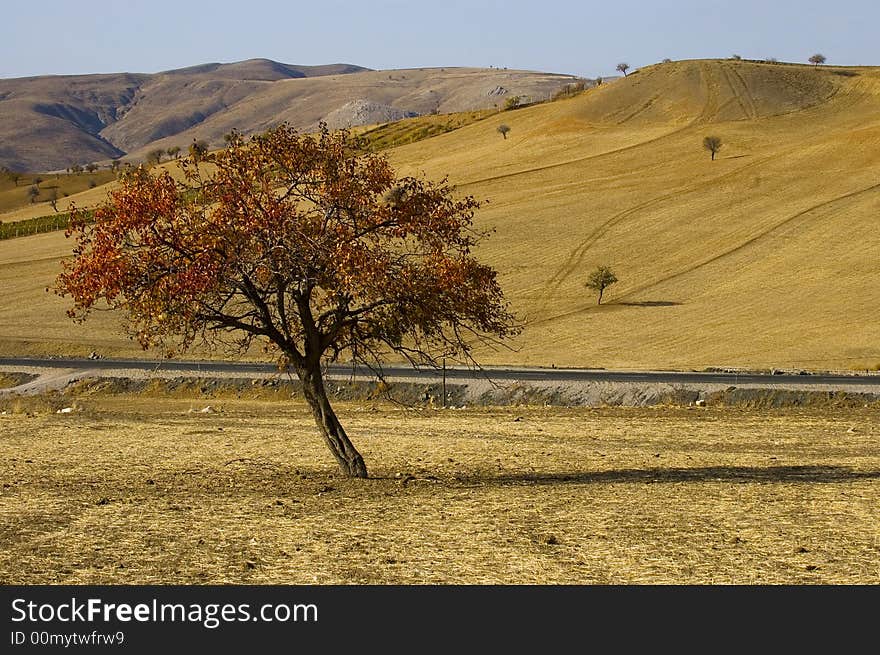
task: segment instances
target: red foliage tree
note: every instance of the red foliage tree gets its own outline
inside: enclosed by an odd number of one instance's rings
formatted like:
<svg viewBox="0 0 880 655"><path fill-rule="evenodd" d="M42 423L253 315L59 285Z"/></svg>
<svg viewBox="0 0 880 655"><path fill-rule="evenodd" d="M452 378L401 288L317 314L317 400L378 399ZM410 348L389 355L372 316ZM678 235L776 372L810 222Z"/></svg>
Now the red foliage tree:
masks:
<svg viewBox="0 0 880 655"><path fill-rule="evenodd" d="M346 131L303 136L285 124L247 142L235 133L224 151L180 161L182 177L176 181L167 171L151 172L141 167L128 172L91 220L75 220L68 235L77 238L73 258L64 263L55 291L74 300L69 316L82 322L99 301L126 313L129 332L146 348L160 345L171 357L198 342L246 351L257 339L276 352L281 365L295 370L320 432L345 475L367 477L367 468L336 416L325 391L322 362L338 359L342 353L374 368L391 352L399 353L415 365L436 365L441 356L473 363L472 347L483 340L498 343L518 330L492 268L477 261L470 251L486 234L475 231L471 221L480 203L470 196L456 200L446 179L438 183L412 177L398 177L384 156L369 153Z"/></svg>

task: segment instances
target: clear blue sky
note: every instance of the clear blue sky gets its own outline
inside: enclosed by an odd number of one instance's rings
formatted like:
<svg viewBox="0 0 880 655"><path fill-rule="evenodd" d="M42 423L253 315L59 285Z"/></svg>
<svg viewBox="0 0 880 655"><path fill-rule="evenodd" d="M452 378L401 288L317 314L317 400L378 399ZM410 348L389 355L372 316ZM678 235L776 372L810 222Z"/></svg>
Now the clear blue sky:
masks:
<svg viewBox="0 0 880 655"><path fill-rule="evenodd" d="M625 60L633 69L665 59L728 57L735 52L746 58L774 57L783 61L804 61L816 51L825 54L830 65L880 65L878 26L880 19L880 0L737 0L603 1L511 0L436 0L432 2L385 0L346 2L335 0L290 1L246 0L205 2L185 0L108 0L103 2L60 0L5 2L0 18L0 77L107 72L152 72L214 61L227 62L263 57L293 64L353 63L376 69L440 66L494 66L576 74L591 77L614 74L616 64Z"/></svg>

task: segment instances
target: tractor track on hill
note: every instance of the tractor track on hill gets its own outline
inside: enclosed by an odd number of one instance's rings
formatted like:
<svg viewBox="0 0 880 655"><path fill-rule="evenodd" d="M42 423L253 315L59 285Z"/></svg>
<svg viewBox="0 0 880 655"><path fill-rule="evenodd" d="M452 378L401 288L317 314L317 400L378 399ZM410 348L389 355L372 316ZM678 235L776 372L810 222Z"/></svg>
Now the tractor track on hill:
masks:
<svg viewBox="0 0 880 655"><path fill-rule="evenodd" d="M799 211L767 229L749 238L745 241L726 251L713 256L691 267L629 290L617 298L617 300L631 299L632 297L656 286L688 274L708 265L732 255L750 246L800 218L815 211L845 200L873 191L880 191L880 183L864 188L843 194ZM547 323L581 313L585 310L580 308L528 322L529 326Z"/></svg>
<svg viewBox="0 0 880 655"><path fill-rule="evenodd" d="M754 103L747 89L746 84L743 79L727 66L722 66L721 70L723 74L732 94L733 98L739 106L745 119L752 120L758 118L758 113Z"/></svg>
<svg viewBox="0 0 880 655"><path fill-rule="evenodd" d="M650 98L638 108L621 119L615 124L622 125L628 122L640 114L652 107L657 100L661 97L662 93L657 93Z"/></svg>
<svg viewBox="0 0 880 655"><path fill-rule="evenodd" d="M573 249L559 269L547 281L543 294L545 299L537 313L542 314L551 296L582 264L587 252L611 229L631 217L648 208L676 197L685 196L717 184L757 166L788 156L802 148L804 144L798 144L786 149L753 161L738 168L711 179L693 184L645 201L613 215L590 233L585 240ZM706 98L703 110L690 124L674 132L680 132L701 123L705 116L710 115L712 106L717 108L717 94L713 92L707 78L709 74L706 65L701 67L707 75L700 80L704 83ZM858 104L864 97L865 93L858 93L854 88L844 92L839 99L843 104L838 110L845 110ZM846 194L829 202L846 198L850 194ZM826 204L822 204L804 211L810 211ZM856 192L861 194L873 187ZM829 99L838 95L836 91ZM804 110L814 109L815 105ZM753 102L749 94L749 103Z"/></svg>
<svg viewBox="0 0 880 655"><path fill-rule="evenodd" d="M776 153L748 163L734 170L723 174L688 186L682 187L668 193L652 198L613 215L590 233L584 241L574 248L560 268L548 280L544 294L547 298L563 284L582 264L586 253L612 228L641 211L674 198L679 198L699 191L705 188L715 186L719 183L729 178L734 177L749 169L762 165L770 161L784 157L797 148L793 148L786 151Z"/></svg>
<svg viewBox="0 0 880 655"><path fill-rule="evenodd" d="M762 231L736 246L726 251L713 256L691 267L660 279L633 289L619 298L624 299L645 291L658 285L688 274L743 250L799 219L820 209L826 208L844 200L850 199L874 191L880 191L880 183L846 193L806 208L784 219L766 230Z"/></svg>
<svg viewBox="0 0 880 655"><path fill-rule="evenodd" d="M730 76L737 80L742 92L740 97L745 101L749 108L745 113L752 119L757 119L760 117L758 108L753 96L749 90L746 82L740 73L736 69L736 67L732 67L725 66L723 69L728 77L730 83Z"/></svg>
<svg viewBox="0 0 880 655"><path fill-rule="evenodd" d="M550 170L614 155L657 142L678 134L707 121L717 112L717 95L706 80L709 75L709 67L704 64L700 64L701 74L701 84L703 88L704 102L700 113L686 123L663 134L631 145L595 154L513 172L463 182L457 185L459 188L501 180L522 175ZM641 109L636 111L633 115L640 113ZM653 104L654 98L647 104Z"/></svg>
<svg viewBox="0 0 880 655"><path fill-rule="evenodd" d="M700 82L703 90L704 100L703 108L698 116L692 121L691 125L710 123L712 119L717 116L719 109L717 88L718 88L717 80L714 76L710 67L704 63L699 63L700 75Z"/></svg>
<svg viewBox="0 0 880 655"><path fill-rule="evenodd" d="M595 154L554 163L502 174L467 181L456 184L457 189L501 180L564 167L571 165L615 155L665 139L691 127L690 122L688 124L647 140L619 148Z"/></svg>

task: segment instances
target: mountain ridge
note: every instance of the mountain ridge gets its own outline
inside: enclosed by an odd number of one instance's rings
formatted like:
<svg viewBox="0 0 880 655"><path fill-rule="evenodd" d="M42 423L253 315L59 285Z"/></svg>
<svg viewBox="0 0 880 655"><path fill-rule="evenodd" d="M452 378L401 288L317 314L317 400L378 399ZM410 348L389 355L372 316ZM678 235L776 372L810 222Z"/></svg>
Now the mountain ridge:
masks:
<svg viewBox="0 0 880 655"><path fill-rule="evenodd" d="M109 73L0 79L0 165L16 170L48 171L119 158L143 159L151 149L175 146L185 149L194 139L207 141L212 148L223 144L223 136L234 128L246 134L266 129L284 120L306 130L348 105L387 107L375 115L405 115L487 108L499 101L488 92L499 87L512 94L546 97L575 77L527 71L467 68L429 68L376 71L348 63L304 66L257 58L231 63L214 62L153 73ZM370 120L370 112L360 112L361 120Z"/></svg>

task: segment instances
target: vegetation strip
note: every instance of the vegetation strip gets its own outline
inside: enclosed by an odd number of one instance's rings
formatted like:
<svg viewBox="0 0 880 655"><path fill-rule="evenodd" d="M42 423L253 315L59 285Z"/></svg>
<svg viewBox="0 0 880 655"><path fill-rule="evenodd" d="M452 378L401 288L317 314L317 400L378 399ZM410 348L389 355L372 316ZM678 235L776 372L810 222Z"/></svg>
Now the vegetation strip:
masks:
<svg viewBox="0 0 880 655"><path fill-rule="evenodd" d="M69 228L71 217L70 211L53 215L43 216L16 222L0 223L0 240L10 239L61 230L65 230ZM93 221L93 213L89 210L86 214L89 223Z"/></svg>

